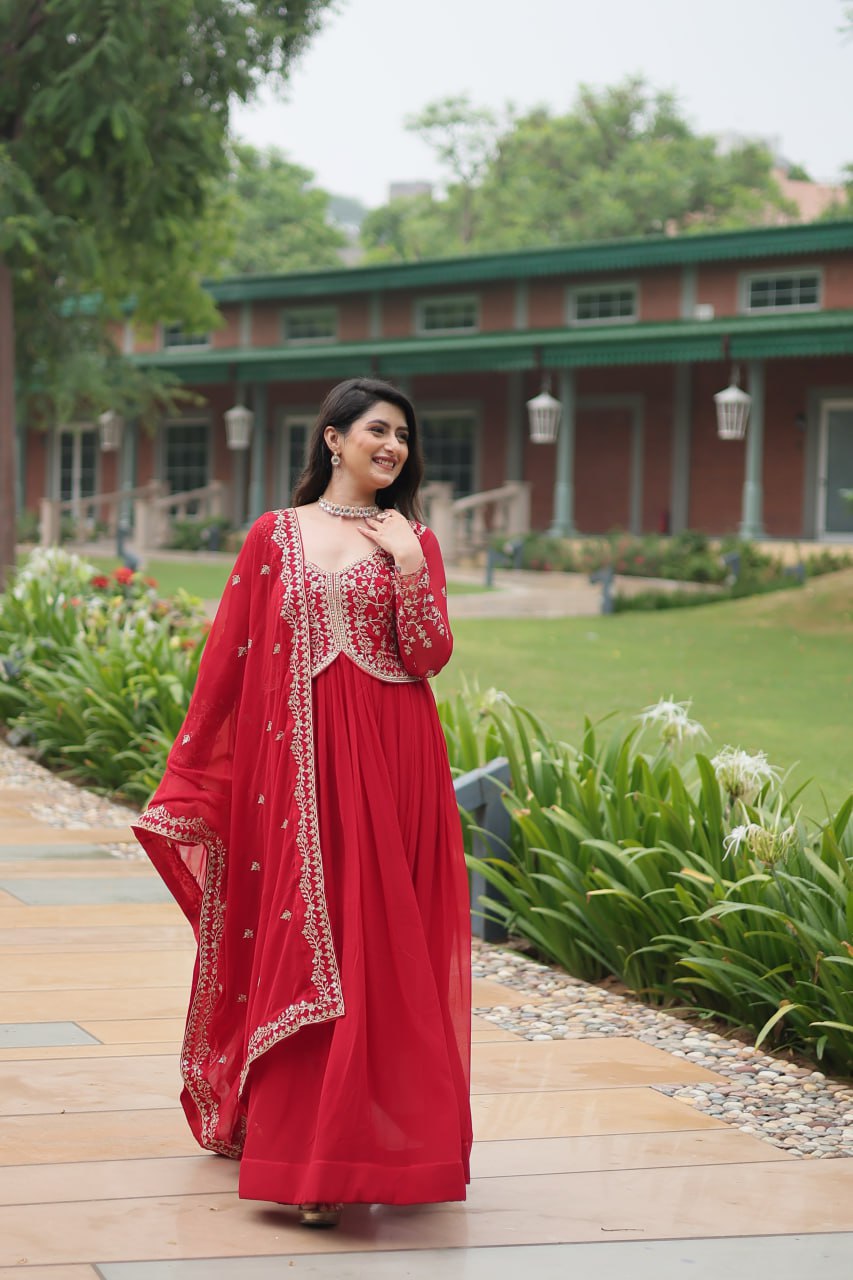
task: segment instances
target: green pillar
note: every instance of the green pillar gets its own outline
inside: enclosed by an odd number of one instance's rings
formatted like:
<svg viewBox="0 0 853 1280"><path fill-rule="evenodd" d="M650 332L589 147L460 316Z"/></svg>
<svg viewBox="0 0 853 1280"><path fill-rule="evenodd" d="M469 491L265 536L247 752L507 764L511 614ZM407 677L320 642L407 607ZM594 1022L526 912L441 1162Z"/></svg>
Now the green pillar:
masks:
<svg viewBox="0 0 853 1280"><path fill-rule="evenodd" d="M690 464L692 383L692 367L688 364L677 364L674 371L674 393L672 439L670 508L670 530L674 535L689 528Z"/></svg>
<svg viewBox="0 0 853 1280"><path fill-rule="evenodd" d="M762 482L764 425L765 373L763 361L751 361L748 366L749 390L752 400L746 435L746 460L742 504L742 516L739 533L742 538L749 539L761 538L765 536L763 525L763 486Z"/></svg>
<svg viewBox="0 0 853 1280"><path fill-rule="evenodd" d="M560 373L558 397L562 407L561 418L557 440L553 517L549 535L557 537L575 536L573 507L574 487L575 410L576 406L574 370L568 369Z"/></svg>
<svg viewBox="0 0 853 1280"><path fill-rule="evenodd" d="M260 517L266 508L265 495L266 465L267 383L256 383L253 388L252 403L254 414L251 448L251 464L249 506L249 519L251 523Z"/></svg>
<svg viewBox="0 0 853 1280"><path fill-rule="evenodd" d="M521 481L523 477L523 463L524 437L526 422L526 408L523 398L523 374L519 371L511 371L507 376L507 407L505 469L505 483Z"/></svg>

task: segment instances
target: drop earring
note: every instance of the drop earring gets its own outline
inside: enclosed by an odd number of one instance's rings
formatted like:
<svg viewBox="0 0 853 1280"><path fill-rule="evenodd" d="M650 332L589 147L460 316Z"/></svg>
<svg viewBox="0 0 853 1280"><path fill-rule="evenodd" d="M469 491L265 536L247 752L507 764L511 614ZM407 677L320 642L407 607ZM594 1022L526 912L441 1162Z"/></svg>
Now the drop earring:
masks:
<svg viewBox="0 0 853 1280"><path fill-rule="evenodd" d="M332 453L331 460L331 467L338 467L341 465L341 461L340 456L336 453Z"/></svg>

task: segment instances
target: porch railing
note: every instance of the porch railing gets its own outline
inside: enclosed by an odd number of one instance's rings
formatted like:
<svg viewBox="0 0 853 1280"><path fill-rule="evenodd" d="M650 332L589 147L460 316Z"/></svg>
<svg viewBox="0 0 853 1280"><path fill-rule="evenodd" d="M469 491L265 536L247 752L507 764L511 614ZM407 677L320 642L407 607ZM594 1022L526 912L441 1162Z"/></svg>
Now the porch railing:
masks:
<svg viewBox="0 0 853 1280"><path fill-rule="evenodd" d="M526 482L510 482L501 487L456 499L452 495L452 485L444 482L433 482L426 485L422 491L426 509L427 522L439 540L445 559L449 561L484 549L494 535L514 536L530 532L530 485Z"/></svg>
<svg viewBox="0 0 853 1280"><path fill-rule="evenodd" d="M202 488L170 494L162 482L153 480L144 486L91 495L87 497L62 500L42 498L40 506L40 540L42 545L56 545L61 541L63 519L71 518L74 522L73 541L93 541L100 533L115 539L122 515L129 515L132 503L135 546L140 550L153 549L167 545L171 522L177 519L210 518L223 515L225 485L218 480Z"/></svg>

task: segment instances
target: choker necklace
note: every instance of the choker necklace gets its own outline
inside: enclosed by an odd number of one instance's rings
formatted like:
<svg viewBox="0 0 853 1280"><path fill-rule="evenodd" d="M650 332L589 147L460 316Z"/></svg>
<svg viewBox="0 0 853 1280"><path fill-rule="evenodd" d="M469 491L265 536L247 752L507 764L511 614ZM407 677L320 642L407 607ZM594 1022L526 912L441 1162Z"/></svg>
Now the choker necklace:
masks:
<svg viewBox="0 0 853 1280"><path fill-rule="evenodd" d="M326 513L336 517L349 518L374 518L381 512L378 505L359 506L343 505L332 502L321 496L318 500L318 506Z"/></svg>

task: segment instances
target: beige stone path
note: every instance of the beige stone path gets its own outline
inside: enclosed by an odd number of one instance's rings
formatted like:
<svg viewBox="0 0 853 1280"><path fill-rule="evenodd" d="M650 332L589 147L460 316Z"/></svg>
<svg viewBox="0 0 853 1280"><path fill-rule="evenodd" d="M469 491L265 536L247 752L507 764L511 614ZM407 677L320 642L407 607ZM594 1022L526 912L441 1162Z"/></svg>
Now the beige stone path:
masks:
<svg viewBox="0 0 853 1280"><path fill-rule="evenodd" d="M446 1277L562 1276L681 1275L679 1259L693 1259L685 1274L740 1276L753 1251L779 1280L820 1262L822 1280L853 1275L853 1204L853 1162L799 1160L652 1089L655 1084L713 1080L711 1073L630 1038L533 1042L474 1017L473 1105L476 1139L468 1203L408 1208L352 1207L337 1232L312 1232L298 1226L292 1210L238 1200L236 1164L198 1151L178 1106L178 1051L193 955L190 932L145 863L116 860L103 846L128 835L127 830L56 831L31 817L32 791L0 788L0 1277L27 1275L37 1280L209 1280L224 1277L425 1277L441 1270ZM493 982L479 981L474 996L480 1015L492 1006L531 1000Z"/></svg>

